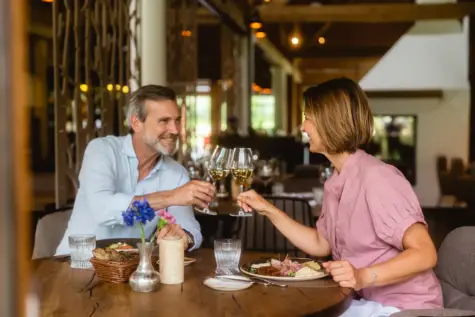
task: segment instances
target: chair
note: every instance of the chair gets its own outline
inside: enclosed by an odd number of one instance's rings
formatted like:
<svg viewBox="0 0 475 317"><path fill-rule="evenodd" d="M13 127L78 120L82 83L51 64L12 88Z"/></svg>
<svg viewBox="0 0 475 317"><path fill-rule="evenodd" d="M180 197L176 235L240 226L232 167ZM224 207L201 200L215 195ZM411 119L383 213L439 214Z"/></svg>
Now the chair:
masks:
<svg viewBox="0 0 475 317"><path fill-rule="evenodd" d="M448 308L474 310L475 312L475 275L474 271L475 263L475 227L471 226L467 226L457 228L448 234L440 246L438 254L438 263L435 272L439 279L442 287L444 302L444 307Z"/></svg>
<svg viewBox="0 0 475 317"><path fill-rule="evenodd" d="M34 221L33 225L35 229L34 234L34 246L32 254L33 259L48 257L54 256L57 247L61 241L67 228L68 223L72 212L72 206L68 206L63 208L51 210L46 209L45 211L34 213Z"/></svg>
<svg viewBox="0 0 475 317"><path fill-rule="evenodd" d="M275 227L266 217L254 212L253 217L244 217L240 219L240 230L239 236L242 242L242 246L244 250L279 253L283 256L287 254L295 256L306 256L305 254L290 243ZM306 199L290 197L263 196L270 202L278 208L282 210L293 219L307 226L314 226L311 207Z"/></svg>

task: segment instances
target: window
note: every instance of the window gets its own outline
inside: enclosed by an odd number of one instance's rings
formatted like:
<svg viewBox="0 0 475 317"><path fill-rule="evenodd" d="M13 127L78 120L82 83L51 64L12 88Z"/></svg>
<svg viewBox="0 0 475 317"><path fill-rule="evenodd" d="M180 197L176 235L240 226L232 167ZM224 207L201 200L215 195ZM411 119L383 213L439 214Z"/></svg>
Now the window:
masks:
<svg viewBox="0 0 475 317"><path fill-rule="evenodd" d="M255 130L260 130L261 132L272 133L275 128L275 99L273 95L253 95L251 101L251 116L252 128Z"/></svg>

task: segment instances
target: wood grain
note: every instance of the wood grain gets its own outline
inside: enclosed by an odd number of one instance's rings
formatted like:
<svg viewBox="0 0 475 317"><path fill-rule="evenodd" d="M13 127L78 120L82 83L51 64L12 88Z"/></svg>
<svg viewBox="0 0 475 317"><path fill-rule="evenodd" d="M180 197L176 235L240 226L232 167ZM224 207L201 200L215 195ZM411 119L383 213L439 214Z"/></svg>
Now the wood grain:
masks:
<svg viewBox="0 0 475 317"><path fill-rule="evenodd" d="M350 291L331 284L327 281L322 281L321 285L326 285L330 287L295 287L281 288L256 285L246 290L235 292L219 292L206 287L201 282L214 271L215 263L213 249L202 249L187 255L198 260L185 268L185 283L178 285L161 285L158 291L151 293L134 293L127 284L113 284L100 281L95 277L93 270L72 270L68 262L55 259L36 260L34 264L36 278L40 287L41 316L150 316L154 315L167 316L194 316L198 317L223 316L338 316L347 309L351 301ZM246 262L258 258L271 256L269 254L244 252L241 260Z"/></svg>

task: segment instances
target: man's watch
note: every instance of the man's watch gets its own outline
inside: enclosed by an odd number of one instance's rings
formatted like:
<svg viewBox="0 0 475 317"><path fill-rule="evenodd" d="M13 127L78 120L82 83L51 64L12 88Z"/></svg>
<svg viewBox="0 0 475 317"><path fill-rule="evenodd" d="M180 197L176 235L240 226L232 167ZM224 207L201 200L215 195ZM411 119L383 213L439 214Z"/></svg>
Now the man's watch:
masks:
<svg viewBox="0 0 475 317"><path fill-rule="evenodd" d="M189 232L185 230L184 231L187 237L188 246L188 250L194 247L195 243L193 235Z"/></svg>

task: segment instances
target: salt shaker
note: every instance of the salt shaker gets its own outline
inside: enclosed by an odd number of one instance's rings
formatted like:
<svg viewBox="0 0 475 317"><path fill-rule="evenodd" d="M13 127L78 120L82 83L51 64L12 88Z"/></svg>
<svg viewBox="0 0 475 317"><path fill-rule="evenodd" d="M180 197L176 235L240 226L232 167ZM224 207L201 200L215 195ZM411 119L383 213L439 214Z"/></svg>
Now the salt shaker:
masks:
<svg viewBox="0 0 475 317"><path fill-rule="evenodd" d="M184 248L183 241L181 237L175 236L165 237L159 242L159 267L160 271L161 283L166 284L180 284L184 282Z"/></svg>

